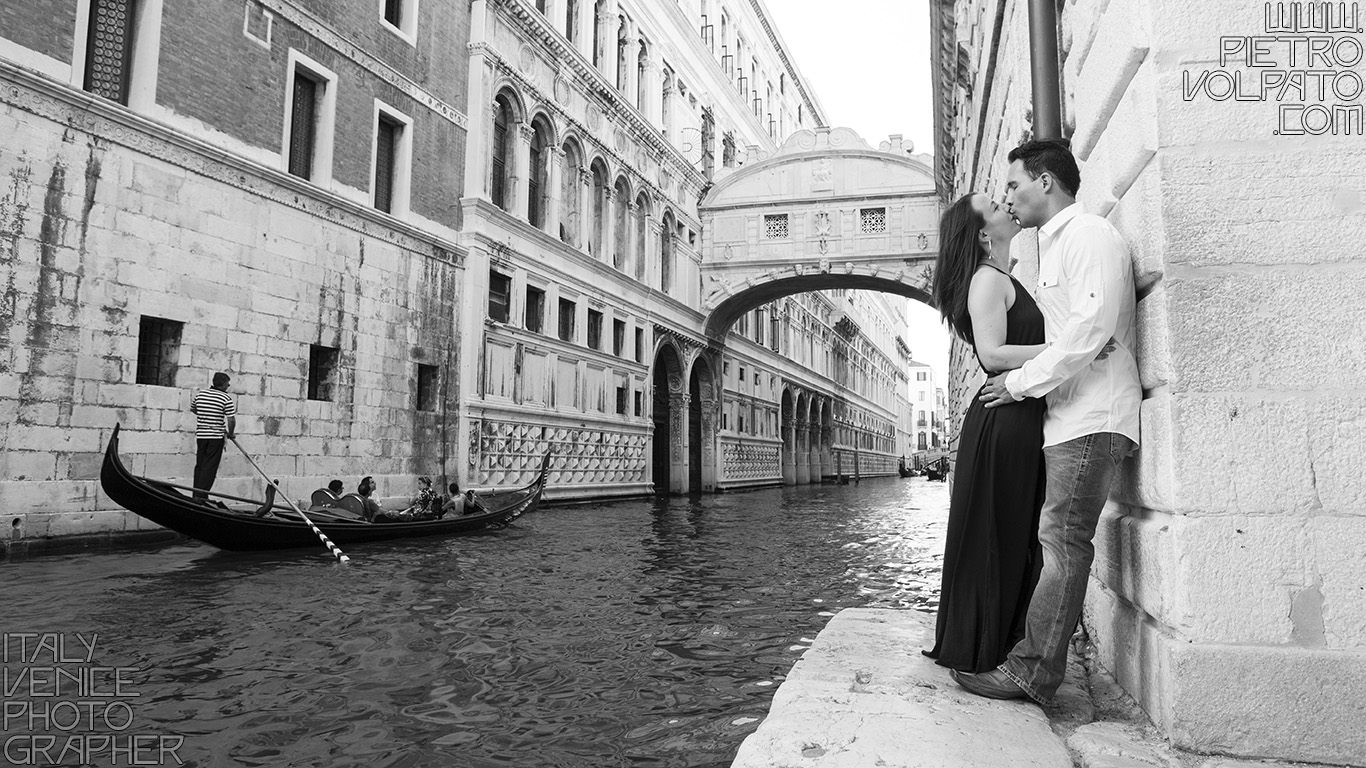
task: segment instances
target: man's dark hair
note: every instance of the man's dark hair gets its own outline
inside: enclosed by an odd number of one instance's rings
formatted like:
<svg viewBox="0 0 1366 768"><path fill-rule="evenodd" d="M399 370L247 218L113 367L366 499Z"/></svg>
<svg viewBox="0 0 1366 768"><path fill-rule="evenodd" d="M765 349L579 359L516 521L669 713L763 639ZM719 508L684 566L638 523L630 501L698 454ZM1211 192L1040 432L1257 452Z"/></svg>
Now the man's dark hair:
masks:
<svg viewBox="0 0 1366 768"><path fill-rule="evenodd" d="M358 491L367 487L373 488L374 486L373 480L372 476L365 476L360 482L358 486Z"/></svg>
<svg viewBox="0 0 1366 768"><path fill-rule="evenodd" d="M1073 197L1077 195L1081 179L1079 169L1070 150L1070 141L1066 139L1040 139L1026 142L1011 150L1008 156L1008 163L1020 160L1031 179L1037 179L1042 173L1047 172L1062 186L1063 190Z"/></svg>
<svg viewBox="0 0 1366 768"><path fill-rule="evenodd" d="M339 494L344 490L344 485L342 481L338 479L333 479L328 485L328 489L334 493Z"/></svg>
<svg viewBox="0 0 1366 768"><path fill-rule="evenodd" d="M230 379L229 375L224 372L216 372L213 377L212 382L214 386L225 386L229 383Z"/></svg>

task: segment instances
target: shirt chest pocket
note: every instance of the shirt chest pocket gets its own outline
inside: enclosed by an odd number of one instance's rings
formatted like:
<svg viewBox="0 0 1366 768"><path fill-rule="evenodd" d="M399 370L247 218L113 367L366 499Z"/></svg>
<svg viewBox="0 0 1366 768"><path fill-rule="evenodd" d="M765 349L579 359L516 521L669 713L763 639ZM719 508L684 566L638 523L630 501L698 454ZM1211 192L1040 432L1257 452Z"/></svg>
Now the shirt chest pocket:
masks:
<svg viewBox="0 0 1366 768"><path fill-rule="evenodd" d="M1039 292L1043 293L1059 287L1061 273L1060 266L1056 260L1050 260L1040 264L1038 279L1038 284Z"/></svg>

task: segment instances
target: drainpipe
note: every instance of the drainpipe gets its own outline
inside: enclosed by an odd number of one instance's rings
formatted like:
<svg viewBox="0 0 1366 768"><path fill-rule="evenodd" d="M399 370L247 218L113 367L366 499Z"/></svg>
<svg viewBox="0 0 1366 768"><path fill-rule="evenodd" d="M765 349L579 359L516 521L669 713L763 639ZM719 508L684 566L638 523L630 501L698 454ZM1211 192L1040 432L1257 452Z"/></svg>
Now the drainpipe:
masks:
<svg viewBox="0 0 1366 768"><path fill-rule="evenodd" d="M1062 138L1057 39L1057 20L1055 0L1029 0L1029 16L1032 88L1033 130L1035 139Z"/></svg>

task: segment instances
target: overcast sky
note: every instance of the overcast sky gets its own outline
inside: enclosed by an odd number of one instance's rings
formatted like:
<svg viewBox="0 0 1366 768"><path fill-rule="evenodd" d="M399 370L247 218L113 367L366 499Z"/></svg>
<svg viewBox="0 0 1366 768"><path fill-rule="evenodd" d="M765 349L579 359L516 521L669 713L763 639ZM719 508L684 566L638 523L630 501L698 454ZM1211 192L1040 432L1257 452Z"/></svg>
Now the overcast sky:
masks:
<svg viewBox="0 0 1366 768"><path fill-rule="evenodd" d="M926 0L764 0L799 70L813 87L831 125L853 128L873 147L897 132L914 144L915 152L933 152L933 125L930 77L929 12ZM907 339L915 359L934 366L940 387L946 383L948 339L936 312L920 302L910 302L911 339Z"/></svg>

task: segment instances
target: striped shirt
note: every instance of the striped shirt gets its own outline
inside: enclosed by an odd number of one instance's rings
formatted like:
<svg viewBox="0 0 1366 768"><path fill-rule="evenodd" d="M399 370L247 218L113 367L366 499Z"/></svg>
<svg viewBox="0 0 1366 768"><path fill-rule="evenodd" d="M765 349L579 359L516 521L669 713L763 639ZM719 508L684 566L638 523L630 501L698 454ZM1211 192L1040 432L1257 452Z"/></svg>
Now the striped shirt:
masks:
<svg viewBox="0 0 1366 768"><path fill-rule="evenodd" d="M210 388L198 391L192 400L191 406L197 417L196 438L201 439L220 439L226 437L226 418L236 414L235 400L231 395L220 390Z"/></svg>

